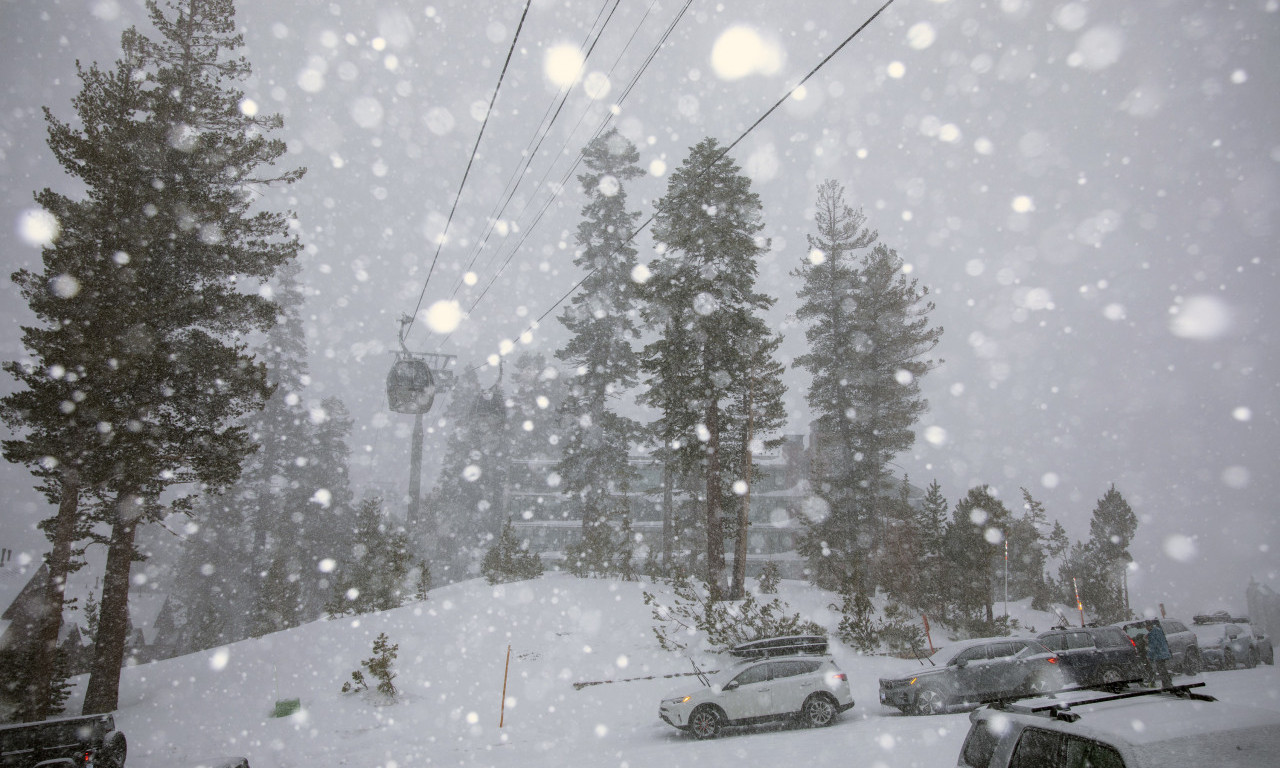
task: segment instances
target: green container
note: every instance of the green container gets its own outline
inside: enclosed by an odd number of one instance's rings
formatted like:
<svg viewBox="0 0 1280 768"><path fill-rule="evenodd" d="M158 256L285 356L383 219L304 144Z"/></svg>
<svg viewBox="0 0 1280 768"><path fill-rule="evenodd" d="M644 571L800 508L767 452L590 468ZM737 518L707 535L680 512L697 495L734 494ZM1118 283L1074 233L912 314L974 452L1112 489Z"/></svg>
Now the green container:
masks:
<svg viewBox="0 0 1280 768"><path fill-rule="evenodd" d="M301 706L299 698L280 700L276 701L274 709L271 716L275 718L286 717L291 715L300 710Z"/></svg>

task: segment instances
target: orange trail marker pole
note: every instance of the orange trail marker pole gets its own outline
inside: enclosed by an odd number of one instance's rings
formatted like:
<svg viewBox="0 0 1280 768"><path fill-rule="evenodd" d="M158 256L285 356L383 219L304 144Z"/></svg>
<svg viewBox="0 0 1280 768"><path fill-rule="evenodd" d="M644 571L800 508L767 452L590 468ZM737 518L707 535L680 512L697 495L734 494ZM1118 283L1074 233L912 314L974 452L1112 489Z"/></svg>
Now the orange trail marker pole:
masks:
<svg viewBox="0 0 1280 768"><path fill-rule="evenodd" d="M502 705L500 711L500 720L499 727L502 728L504 726L506 693L510 658L511 646L508 644L506 659L506 663L504 667L504 679L502 693Z"/></svg>

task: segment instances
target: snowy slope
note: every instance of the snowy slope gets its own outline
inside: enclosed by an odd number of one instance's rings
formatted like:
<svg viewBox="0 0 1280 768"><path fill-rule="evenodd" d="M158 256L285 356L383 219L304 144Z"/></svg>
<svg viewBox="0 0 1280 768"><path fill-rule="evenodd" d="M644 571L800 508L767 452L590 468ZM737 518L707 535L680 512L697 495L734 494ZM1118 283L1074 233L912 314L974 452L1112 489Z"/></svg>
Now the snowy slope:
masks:
<svg viewBox="0 0 1280 768"><path fill-rule="evenodd" d="M548 575L538 580L492 587L479 579L434 590L429 601L383 613L316 623L224 648L123 670L118 724L130 740L129 768L182 768L210 763L223 755L245 755L254 768L294 766L555 766L685 766L794 765L802 755L817 765L926 767L953 765L968 725L965 713L909 718L877 705L877 678L918 664L914 661L860 656L836 644L832 653L849 674L857 705L831 728L817 731L775 725L700 743L657 720L658 701L666 695L700 685L694 677L662 677L690 671L689 660L658 649L641 593L652 585ZM391 705L364 694L344 695L338 691L382 631L399 645L396 682L403 695ZM780 595L793 609L831 627L837 615L826 608L833 596L797 582L784 582ZM269 717L277 698L301 698L303 710L285 719ZM1228 674L1266 675L1273 705L1280 682L1272 668ZM501 709L504 664L509 644L511 657L505 714ZM574 688L575 682L655 677ZM705 670L721 663L715 656L698 657ZM84 679L70 704L76 712Z"/></svg>

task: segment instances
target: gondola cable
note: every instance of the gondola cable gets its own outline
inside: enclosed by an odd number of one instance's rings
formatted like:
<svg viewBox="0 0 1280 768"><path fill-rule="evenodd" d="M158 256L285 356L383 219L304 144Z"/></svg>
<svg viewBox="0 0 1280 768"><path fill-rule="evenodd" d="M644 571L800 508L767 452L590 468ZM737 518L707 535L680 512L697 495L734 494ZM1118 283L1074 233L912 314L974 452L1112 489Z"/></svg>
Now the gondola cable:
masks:
<svg viewBox="0 0 1280 768"><path fill-rule="evenodd" d="M694 180L709 172L718 162L785 102L845 47L873 22L886 9L893 4L894 0L887 0L880 7L815 66L794 86L709 162ZM545 318L582 286L599 269L591 269L519 335L523 336L535 330ZM609 256L616 254L617 250L627 245L653 222L656 214L650 214ZM470 309L476 308L474 303Z"/></svg>
<svg viewBox="0 0 1280 768"><path fill-rule="evenodd" d="M477 154L480 143L513 55L530 7L532 0L526 0L522 14L501 71L472 150L443 231L438 239L435 253L421 292L414 310L402 332L402 340L409 333L425 298L427 288L435 268L464 187Z"/></svg>

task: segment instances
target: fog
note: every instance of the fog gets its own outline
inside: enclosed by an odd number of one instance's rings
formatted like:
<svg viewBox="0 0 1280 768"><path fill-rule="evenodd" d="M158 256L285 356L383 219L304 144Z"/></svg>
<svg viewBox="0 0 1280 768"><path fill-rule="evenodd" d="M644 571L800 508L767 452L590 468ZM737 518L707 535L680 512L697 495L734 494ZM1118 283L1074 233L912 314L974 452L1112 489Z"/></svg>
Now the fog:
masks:
<svg viewBox="0 0 1280 768"><path fill-rule="evenodd" d="M383 386L401 314L456 299L466 316L448 336L417 321L408 341L414 350L448 353L492 382L500 353L552 352L564 341L555 303L577 283L571 233L584 200L569 174L577 152L606 118L637 145L647 176L628 187L629 200L646 218L690 146L709 135L728 145L761 196L771 248L758 284L779 299L772 322L787 335L786 356L803 351L803 328L791 318L818 183L833 178L931 293L944 337L934 354L946 361L922 382L931 406L898 468L921 486L936 478L952 504L974 485L989 484L1017 511L1023 486L1076 538L1087 538L1091 509L1113 483L1139 516L1129 588L1136 608L1166 604L1172 614L1242 608L1249 579L1277 584L1277 479L1276 238L1280 215L1280 2L1151 2L1141 3L897 0L756 127L749 128L877 10L870 2L710 3L618 3L533 1L461 195L461 181L523 9L521 2L257 1L238 8L254 76L245 93L262 111L282 113L290 163L310 169L301 183L262 202L295 211L302 242L312 380L306 399L341 396L356 419L354 484L404 491L411 417L388 413ZM45 147L41 106L69 120L76 62L113 62L123 28L146 20L137 0L0 3L4 89L0 106L0 191L6 272L40 264L31 193L45 186L76 193ZM1 467L3 546L37 558L47 547L35 524L52 512L22 469ZM15 288L4 281L2 359L22 359L19 325L32 321ZM808 433L804 371L789 372L790 433ZM575 64L607 17L599 42L579 72ZM652 258L651 241L640 233L641 260ZM441 445L428 439L428 475ZM641 67L672 22L667 42ZM540 130L567 93L555 124Z"/></svg>

